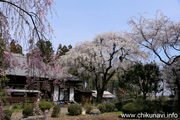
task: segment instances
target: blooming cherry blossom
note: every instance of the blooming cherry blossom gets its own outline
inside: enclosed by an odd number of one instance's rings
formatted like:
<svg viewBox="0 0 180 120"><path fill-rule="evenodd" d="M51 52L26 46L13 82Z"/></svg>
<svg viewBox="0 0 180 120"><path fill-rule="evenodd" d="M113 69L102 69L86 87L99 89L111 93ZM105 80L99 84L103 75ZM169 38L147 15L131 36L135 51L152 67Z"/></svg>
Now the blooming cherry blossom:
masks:
<svg viewBox="0 0 180 120"><path fill-rule="evenodd" d="M128 39L122 34L118 32L115 32L111 31L113 32L108 32L96 35L92 42L87 41L77 44L77 46L76 47L71 49L67 54L61 57L60 58L60 63L64 68L66 70L73 68L78 69L78 72L92 76L96 84L97 94L98 92L97 102L101 102L103 92L106 88L107 85L109 81L119 68L121 68L125 65L123 63L127 61L137 61L142 59L143 58L147 58L147 53L141 50L138 44L134 41L130 39Z"/></svg>

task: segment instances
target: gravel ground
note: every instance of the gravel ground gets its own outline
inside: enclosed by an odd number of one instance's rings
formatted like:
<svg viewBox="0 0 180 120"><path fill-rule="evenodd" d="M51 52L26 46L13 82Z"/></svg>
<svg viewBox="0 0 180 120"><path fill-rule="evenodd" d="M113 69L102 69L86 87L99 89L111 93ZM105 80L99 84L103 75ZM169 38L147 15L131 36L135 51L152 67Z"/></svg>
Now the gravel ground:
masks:
<svg viewBox="0 0 180 120"><path fill-rule="evenodd" d="M11 115L11 120L20 120L21 119L23 115L22 116L22 112L13 112L12 117Z"/></svg>
<svg viewBox="0 0 180 120"><path fill-rule="evenodd" d="M51 118L51 116L52 108L48 115L48 120L129 120L127 119L119 118L117 114L107 113L105 113L97 115L86 115L88 114L84 115L74 116L67 115L68 111L67 112L67 107L61 107L61 113L59 117L57 118ZM11 115L11 120L19 120L23 117L22 112L13 112L12 117ZM180 119L162 119L165 120L180 120ZM149 119L152 120L161 120L159 119ZM93 108L96 109L98 108ZM131 118L130 120L132 120ZM134 118L133 120L135 120ZM83 109L84 111L84 108Z"/></svg>
<svg viewBox="0 0 180 120"><path fill-rule="evenodd" d="M93 115L82 115L76 116L64 115L59 116L61 117L55 118L48 118L48 120L124 120L120 118L119 119L118 115L111 114L105 113L103 114L97 115L91 116Z"/></svg>

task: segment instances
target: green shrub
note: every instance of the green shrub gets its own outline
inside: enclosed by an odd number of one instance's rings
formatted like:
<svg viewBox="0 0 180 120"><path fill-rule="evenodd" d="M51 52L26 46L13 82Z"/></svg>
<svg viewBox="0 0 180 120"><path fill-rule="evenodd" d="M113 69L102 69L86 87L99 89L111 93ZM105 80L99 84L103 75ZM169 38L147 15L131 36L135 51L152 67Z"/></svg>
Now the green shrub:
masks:
<svg viewBox="0 0 180 120"><path fill-rule="evenodd" d="M159 107L157 106L155 101L147 100L145 101L143 101L145 102L140 104L142 107L143 105L143 110L140 112L144 112L145 114L145 112L150 113L158 113L157 108Z"/></svg>
<svg viewBox="0 0 180 120"><path fill-rule="evenodd" d="M173 104L165 104L162 106L163 112L167 113L171 113L173 109Z"/></svg>
<svg viewBox="0 0 180 120"><path fill-rule="evenodd" d="M22 113L23 114L23 118L24 116L25 118L29 116L33 116L33 110L35 106L31 104L27 104L29 105L25 105Z"/></svg>
<svg viewBox="0 0 180 120"><path fill-rule="evenodd" d="M51 106L52 108L52 103L44 101L43 101L39 103L39 107L44 113L45 111L46 110L50 110Z"/></svg>
<svg viewBox="0 0 180 120"><path fill-rule="evenodd" d="M114 104L108 103L105 104L106 112L113 112L115 108Z"/></svg>
<svg viewBox="0 0 180 120"><path fill-rule="evenodd" d="M153 114L158 113L171 113L177 111L176 105L177 107L177 102L175 102L175 106L173 106L174 100L168 100L167 97L162 96L157 99L155 100L143 100L142 98L138 98L136 101L127 103L124 105L123 105L122 109L124 113L136 113L140 112L145 113L149 113Z"/></svg>
<svg viewBox="0 0 180 120"><path fill-rule="evenodd" d="M146 99L148 100L144 100L143 98L138 98L135 102L138 106L142 106L139 108L142 108L140 112L145 113L157 113L157 110L158 106L157 106L155 101L150 100Z"/></svg>
<svg viewBox="0 0 180 120"><path fill-rule="evenodd" d="M25 101L22 103L21 103L23 110L24 108L24 107L30 104L31 104L29 98L28 100L25 96Z"/></svg>
<svg viewBox="0 0 180 120"><path fill-rule="evenodd" d="M157 105L157 101L153 100L154 101L148 100L143 100L142 98L138 98L136 101L127 103L124 105L123 105L122 109L124 113L140 113L138 112L147 113L158 113L160 112L160 108L158 104Z"/></svg>
<svg viewBox="0 0 180 120"><path fill-rule="evenodd" d="M130 102L132 103L128 103L126 104L122 107L123 113L138 113L142 111L143 111L143 106L142 106L135 102Z"/></svg>
<svg viewBox="0 0 180 120"><path fill-rule="evenodd" d="M167 106L165 105L167 100L168 100L168 98L164 96L160 96L158 99L154 100L154 101L156 105L156 110L158 113L163 112L163 107L164 105Z"/></svg>
<svg viewBox="0 0 180 120"><path fill-rule="evenodd" d="M23 107L23 105L21 104L14 104L12 107L12 109L22 109Z"/></svg>
<svg viewBox="0 0 180 120"><path fill-rule="evenodd" d="M70 115L80 115L82 112L82 107L80 105L76 104L71 104L73 105L68 106L68 111Z"/></svg>
<svg viewBox="0 0 180 120"><path fill-rule="evenodd" d="M81 103L83 107L85 105L85 101L83 101Z"/></svg>
<svg viewBox="0 0 180 120"><path fill-rule="evenodd" d="M138 99L144 99L144 96L140 94L139 96L138 94Z"/></svg>
<svg viewBox="0 0 180 120"><path fill-rule="evenodd" d="M11 120L12 110L10 109L5 109L4 111L5 117L4 115L4 120Z"/></svg>
<svg viewBox="0 0 180 120"><path fill-rule="evenodd" d="M122 110L123 103L121 102L116 102L115 104L115 108L119 109L118 110L118 111Z"/></svg>
<svg viewBox="0 0 180 120"><path fill-rule="evenodd" d="M135 93L131 91L128 91L129 97L131 99L135 99L136 97Z"/></svg>
<svg viewBox="0 0 180 120"><path fill-rule="evenodd" d="M102 113L106 112L106 108L105 105L101 104L98 106L98 108L101 112Z"/></svg>
<svg viewBox="0 0 180 120"><path fill-rule="evenodd" d="M135 102L135 99L130 99L125 101L124 100L123 105L124 105L128 103Z"/></svg>
<svg viewBox="0 0 180 120"><path fill-rule="evenodd" d="M157 99L163 103L164 103L169 100L168 99L166 96L165 96L161 96Z"/></svg>
<svg viewBox="0 0 180 120"><path fill-rule="evenodd" d="M173 99L171 100L167 100L165 103L165 105L164 103L162 107L163 111L163 112L168 113L176 112L177 114L178 110L178 101L174 101Z"/></svg>
<svg viewBox="0 0 180 120"><path fill-rule="evenodd" d="M144 104L144 100L145 101L143 98L139 98L135 101L133 101L139 104Z"/></svg>
<svg viewBox="0 0 180 120"><path fill-rule="evenodd" d="M60 113L61 109L59 105L55 105L52 112L51 117L58 117Z"/></svg>
<svg viewBox="0 0 180 120"><path fill-rule="evenodd" d="M90 114L91 110L92 110L92 106L90 104L86 104L88 105L85 105L86 114Z"/></svg>

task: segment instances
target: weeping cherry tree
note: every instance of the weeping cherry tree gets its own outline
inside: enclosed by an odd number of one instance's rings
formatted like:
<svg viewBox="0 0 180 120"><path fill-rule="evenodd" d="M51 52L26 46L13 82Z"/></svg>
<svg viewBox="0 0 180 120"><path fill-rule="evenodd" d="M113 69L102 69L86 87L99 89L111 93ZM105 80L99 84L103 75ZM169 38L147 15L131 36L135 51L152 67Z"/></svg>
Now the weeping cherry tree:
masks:
<svg viewBox="0 0 180 120"><path fill-rule="evenodd" d="M67 54L60 58L60 64L63 65L66 70L74 68L78 69L78 73L82 73L84 74L91 75L96 86L97 92L97 102L101 102L103 93L106 88L109 81L117 71L119 69L123 66L123 62L128 61L137 61L141 59L142 58L147 58L147 54L143 51L140 48L135 42L129 39L128 39L118 32L107 32L105 33L99 34L95 36L95 37L92 42L87 41L79 44L74 48L71 49Z"/></svg>

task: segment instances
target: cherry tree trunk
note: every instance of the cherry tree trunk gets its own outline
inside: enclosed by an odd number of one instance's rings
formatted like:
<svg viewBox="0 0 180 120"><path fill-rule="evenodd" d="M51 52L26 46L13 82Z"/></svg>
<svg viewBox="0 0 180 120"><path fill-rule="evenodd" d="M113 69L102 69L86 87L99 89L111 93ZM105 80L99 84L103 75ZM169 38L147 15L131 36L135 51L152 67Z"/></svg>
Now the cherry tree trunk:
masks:
<svg viewBox="0 0 180 120"><path fill-rule="evenodd" d="M98 103L102 103L102 99L103 93L104 90L100 89L97 89L97 97L96 102Z"/></svg>

